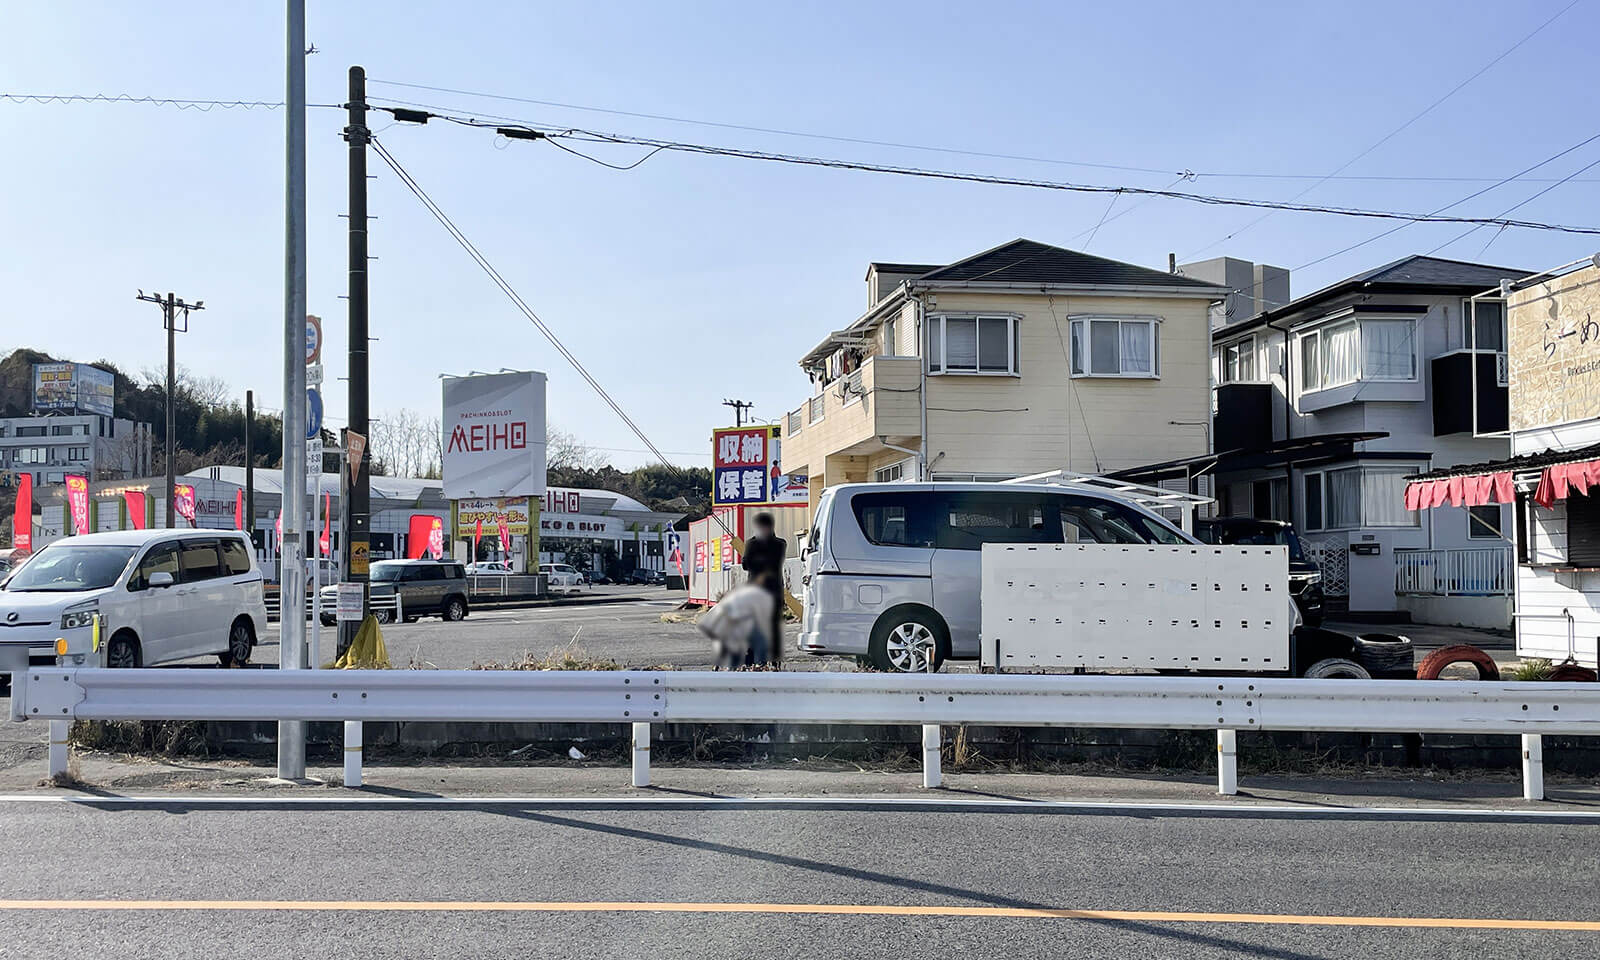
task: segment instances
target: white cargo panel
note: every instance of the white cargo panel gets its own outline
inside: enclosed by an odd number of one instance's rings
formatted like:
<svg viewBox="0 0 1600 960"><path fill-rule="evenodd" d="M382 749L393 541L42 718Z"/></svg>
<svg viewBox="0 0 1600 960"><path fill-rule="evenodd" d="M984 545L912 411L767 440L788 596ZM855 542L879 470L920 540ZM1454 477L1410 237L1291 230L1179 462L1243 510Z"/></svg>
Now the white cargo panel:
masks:
<svg viewBox="0 0 1600 960"><path fill-rule="evenodd" d="M1045 545L987 544L982 547L981 664L1003 670L1082 667L1094 670L1137 668L1267 672L1289 670L1290 598L1286 546L1138 545L1082 544Z"/></svg>

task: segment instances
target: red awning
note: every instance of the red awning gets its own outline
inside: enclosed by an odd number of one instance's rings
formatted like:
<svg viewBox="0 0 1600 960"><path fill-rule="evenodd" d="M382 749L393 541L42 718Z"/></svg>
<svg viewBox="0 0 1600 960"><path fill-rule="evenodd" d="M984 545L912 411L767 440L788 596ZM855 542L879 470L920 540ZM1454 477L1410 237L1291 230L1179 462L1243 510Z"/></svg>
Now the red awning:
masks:
<svg viewBox="0 0 1600 960"><path fill-rule="evenodd" d="M1460 475L1441 478L1416 480L1408 483L1404 495L1405 508L1409 510L1430 509L1448 504L1456 507L1495 504L1508 504L1514 502L1513 471L1498 471L1490 473ZM1570 493L1586 494L1591 487L1600 487L1600 459L1580 462L1555 464L1540 469L1538 484L1532 498L1534 502L1548 509L1558 500L1567 498Z"/></svg>

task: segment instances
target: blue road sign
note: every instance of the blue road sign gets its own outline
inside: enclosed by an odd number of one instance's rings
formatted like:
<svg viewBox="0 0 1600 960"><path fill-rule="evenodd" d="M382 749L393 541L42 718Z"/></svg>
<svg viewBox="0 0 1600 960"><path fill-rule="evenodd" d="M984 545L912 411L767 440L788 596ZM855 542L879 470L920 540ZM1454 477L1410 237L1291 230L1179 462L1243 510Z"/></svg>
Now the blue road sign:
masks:
<svg viewBox="0 0 1600 960"><path fill-rule="evenodd" d="M321 429L323 417L323 404L318 389L307 389L307 427L305 439L310 440L318 437Z"/></svg>

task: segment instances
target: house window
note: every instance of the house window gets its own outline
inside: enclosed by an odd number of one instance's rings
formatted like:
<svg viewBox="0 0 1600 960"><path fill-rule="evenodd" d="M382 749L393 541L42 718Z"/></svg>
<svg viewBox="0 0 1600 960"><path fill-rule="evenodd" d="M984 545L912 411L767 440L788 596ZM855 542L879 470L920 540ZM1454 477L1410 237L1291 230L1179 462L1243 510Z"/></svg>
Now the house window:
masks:
<svg viewBox="0 0 1600 960"><path fill-rule="evenodd" d="M889 319L884 324L882 330L882 340L883 344L881 352L883 355L894 356L898 354L897 324L896 319Z"/></svg>
<svg viewBox="0 0 1600 960"><path fill-rule="evenodd" d="M1349 384L1359 380L1396 381L1414 381L1417 377L1416 322L1408 319L1367 319L1360 322L1346 321L1307 331L1299 335L1300 386L1303 393Z"/></svg>
<svg viewBox="0 0 1600 960"><path fill-rule="evenodd" d="M875 470L874 478L875 482L893 482L903 480L911 460L908 458Z"/></svg>
<svg viewBox="0 0 1600 960"><path fill-rule="evenodd" d="M1306 473L1303 479L1305 521L1307 530L1353 529L1363 527L1415 527L1419 525L1418 513L1404 508L1405 478L1420 471L1424 467L1409 465L1367 465Z"/></svg>
<svg viewBox="0 0 1600 960"><path fill-rule="evenodd" d="M1462 348L1499 352L1505 351L1504 302L1497 300L1464 300L1462 304L1463 335Z"/></svg>
<svg viewBox="0 0 1600 960"><path fill-rule="evenodd" d="M68 450L68 461L86 461L89 459L88 452L88 447L70 447Z"/></svg>
<svg viewBox="0 0 1600 960"><path fill-rule="evenodd" d="M1011 316L960 316L940 315L928 317L928 369L930 373L979 374L1009 375L1018 373L1018 318Z"/></svg>
<svg viewBox="0 0 1600 960"><path fill-rule="evenodd" d="M1468 538L1473 539L1507 539L1501 528L1501 507L1495 504L1468 507Z"/></svg>
<svg viewBox="0 0 1600 960"><path fill-rule="evenodd" d="M1158 321L1152 318L1125 319L1119 318L1080 317L1071 319L1071 376L1154 378L1159 376L1159 344Z"/></svg>
<svg viewBox="0 0 1600 960"><path fill-rule="evenodd" d="M1219 350L1219 383L1252 382L1256 380L1255 365L1255 338L1251 336L1222 346Z"/></svg>

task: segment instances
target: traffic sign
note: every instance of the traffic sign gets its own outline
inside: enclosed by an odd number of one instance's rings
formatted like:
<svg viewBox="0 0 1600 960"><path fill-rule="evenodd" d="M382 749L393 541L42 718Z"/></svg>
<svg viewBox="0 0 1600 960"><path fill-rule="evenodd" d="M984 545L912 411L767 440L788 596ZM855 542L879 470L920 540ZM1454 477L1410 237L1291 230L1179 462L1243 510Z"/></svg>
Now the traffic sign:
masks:
<svg viewBox="0 0 1600 960"><path fill-rule="evenodd" d="M309 387L320 387L324 379L324 369L322 363L308 363L306 370L306 382Z"/></svg>
<svg viewBox="0 0 1600 960"><path fill-rule="evenodd" d="M308 364L319 362L322 348L322 329L320 318L313 315L306 315L306 360Z"/></svg>
<svg viewBox="0 0 1600 960"><path fill-rule="evenodd" d="M306 440L318 438L322 426L323 416L323 405L319 390L314 389L307 389L307 417Z"/></svg>

